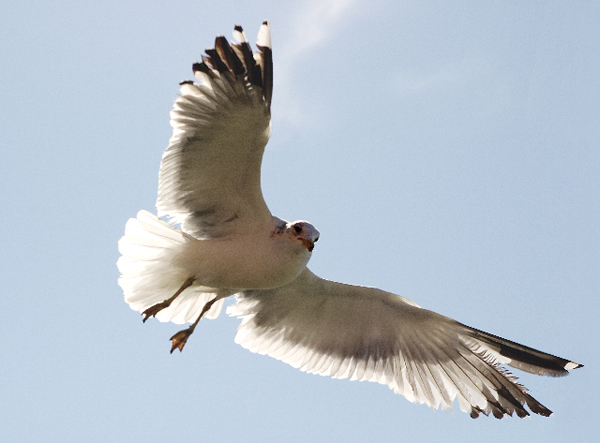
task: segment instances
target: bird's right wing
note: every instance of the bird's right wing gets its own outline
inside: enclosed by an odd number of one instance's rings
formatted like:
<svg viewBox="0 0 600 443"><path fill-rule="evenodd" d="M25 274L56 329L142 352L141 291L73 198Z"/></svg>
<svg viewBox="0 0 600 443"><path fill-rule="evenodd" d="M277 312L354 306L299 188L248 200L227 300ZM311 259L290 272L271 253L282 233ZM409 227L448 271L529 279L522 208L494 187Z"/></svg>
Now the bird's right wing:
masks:
<svg viewBox="0 0 600 443"><path fill-rule="evenodd" d="M168 217L176 223L181 223L183 231L197 238L211 238L222 237L236 231L251 229L250 225L272 224L272 217L263 199L260 183L260 173L263 151L271 133L270 118L270 107L272 91L272 58L269 25L265 21L260 28L257 45L260 50L253 55L244 33L239 25L235 27L234 36L238 43L231 45L221 36L216 38L214 49L207 49L202 62L193 65L194 74L200 82L182 82L180 95L175 102L171 115L173 134L161 161L157 204L158 215Z"/></svg>
<svg viewBox="0 0 600 443"><path fill-rule="evenodd" d="M530 372L548 375L564 375L577 364L468 327L451 319L421 308L408 299L376 289L342 284L321 279L306 269L295 281L278 289L245 291L237 295L237 303L228 308L228 314L244 318L236 334L236 342L251 351L272 356L306 372L353 380L375 381L386 385L412 402L424 403L431 407L451 408L452 403L457 397L460 408L475 418L481 413L492 414L498 418L515 413L520 417L528 416L525 404L535 413L547 416L552 412L534 399L500 364L508 364Z"/></svg>

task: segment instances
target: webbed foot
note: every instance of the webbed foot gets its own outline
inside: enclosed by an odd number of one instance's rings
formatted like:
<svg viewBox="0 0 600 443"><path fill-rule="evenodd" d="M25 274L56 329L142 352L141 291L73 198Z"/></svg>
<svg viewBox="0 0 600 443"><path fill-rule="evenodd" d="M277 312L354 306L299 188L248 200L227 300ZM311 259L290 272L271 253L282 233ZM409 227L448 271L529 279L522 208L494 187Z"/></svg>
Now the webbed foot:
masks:
<svg viewBox="0 0 600 443"><path fill-rule="evenodd" d="M193 332L194 328L192 327L187 328L187 329L179 331L175 335L171 337L172 345L170 352L171 354L175 349L179 349L181 352L189 337Z"/></svg>

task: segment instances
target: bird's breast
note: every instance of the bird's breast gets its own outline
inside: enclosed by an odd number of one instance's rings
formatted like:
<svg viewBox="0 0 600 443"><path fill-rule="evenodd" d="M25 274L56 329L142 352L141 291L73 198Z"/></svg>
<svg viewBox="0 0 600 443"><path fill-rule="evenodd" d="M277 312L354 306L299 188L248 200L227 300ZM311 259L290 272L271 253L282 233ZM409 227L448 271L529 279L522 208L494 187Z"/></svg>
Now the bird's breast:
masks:
<svg viewBox="0 0 600 443"><path fill-rule="evenodd" d="M181 252L174 258L174 264L178 267L183 267L196 277L197 283L215 288L241 289L269 289L282 286L294 280L305 268L311 255L306 248L299 244L282 241L276 237L265 235L256 236L246 235L229 238L205 240L193 240L183 245Z"/></svg>

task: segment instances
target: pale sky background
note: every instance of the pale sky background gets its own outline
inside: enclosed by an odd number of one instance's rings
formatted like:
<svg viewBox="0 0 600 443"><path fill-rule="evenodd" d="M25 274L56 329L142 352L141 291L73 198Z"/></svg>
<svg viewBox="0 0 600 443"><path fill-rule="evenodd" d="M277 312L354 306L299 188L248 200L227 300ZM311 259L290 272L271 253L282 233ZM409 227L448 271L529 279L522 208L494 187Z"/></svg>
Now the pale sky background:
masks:
<svg viewBox="0 0 600 443"><path fill-rule="evenodd" d="M0 317L0 441L5 442L520 442L589 442L597 439L600 339L600 1L541 2L339 1L3 2L0 18L0 74L1 206L4 212L0 234L2 298ZM117 280L117 245L126 221L141 209L154 210L159 162L170 136L169 113L181 80L192 78L191 66L219 33L230 37L235 23L242 23L252 43L263 19L271 21L274 57L273 135L262 164L264 195L273 213L288 220L308 219L322 232L309 267L320 276L338 281L381 287L469 325L587 365L563 379L546 378L515 372L536 398L555 412L553 417L471 419L456 407L454 415L410 403L382 385L334 380L304 373L269 357L252 354L233 342L238 319L203 320L182 353L169 354L169 337L181 327L152 320L146 323L125 304Z"/></svg>

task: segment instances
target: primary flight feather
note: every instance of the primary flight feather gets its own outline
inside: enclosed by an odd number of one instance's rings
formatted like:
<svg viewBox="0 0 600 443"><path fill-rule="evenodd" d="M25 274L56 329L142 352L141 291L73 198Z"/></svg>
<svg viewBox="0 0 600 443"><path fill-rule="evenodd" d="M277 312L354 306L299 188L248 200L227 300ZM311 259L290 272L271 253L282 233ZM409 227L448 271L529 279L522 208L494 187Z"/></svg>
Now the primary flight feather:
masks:
<svg viewBox="0 0 600 443"><path fill-rule="evenodd" d="M241 26L235 26L233 45L220 36L193 69L197 82L184 81L170 117L174 132L161 161L156 216L144 210L126 223L125 234L119 242L119 283L131 308L150 318L192 325L172 336L172 349L182 349L202 317L217 318L226 297L236 294L236 303L228 308L228 314L243 318L234 341L254 352L269 355L307 372L354 380L367 380L384 384L413 402L424 403L433 408L450 408L456 398L460 408L474 418L481 414L529 416L526 406L533 412L548 417L552 412L532 397L501 364L541 375L562 376L581 365L463 325L449 318L424 309L408 299L377 289L336 283L316 276L306 267L319 236L317 229L306 221L288 222L272 215L263 199L260 182L260 168L264 150L271 133L270 115L273 75L269 23L263 22L258 35L257 52L253 53ZM158 217L166 217L180 229Z"/></svg>

